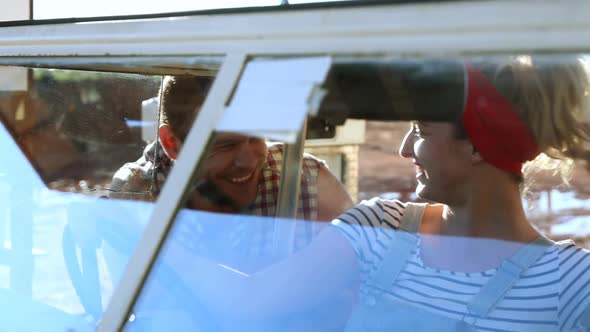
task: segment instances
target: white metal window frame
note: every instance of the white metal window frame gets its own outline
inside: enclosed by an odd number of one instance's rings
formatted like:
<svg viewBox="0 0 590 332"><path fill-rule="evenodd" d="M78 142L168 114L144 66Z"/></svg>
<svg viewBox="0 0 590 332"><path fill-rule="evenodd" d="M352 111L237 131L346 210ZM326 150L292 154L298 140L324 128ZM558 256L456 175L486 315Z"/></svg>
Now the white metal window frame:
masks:
<svg viewBox="0 0 590 332"><path fill-rule="evenodd" d="M227 56L211 88L199 115L188 135L178 159L163 187L153 212L121 279L115 290L97 331L113 331L122 329L148 275L151 268L158 256L158 251L162 246L176 216L179 207L188 185L188 180L193 173L203 153L209 138L222 115L226 102L229 98L234 84L238 79L246 59L242 54Z"/></svg>
<svg viewBox="0 0 590 332"><path fill-rule="evenodd" d="M590 3L585 0L558 1L548 0L524 0L520 1L486 1L372 6L368 7L309 9L311 10L209 15L109 22L79 23L8 27L0 28L0 65L29 60L50 63L55 59L82 61L85 57L111 59L113 63L122 63L123 57L218 56L225 57L215 82L196 122L189 134L184 149L193 153L182 153L163 189L154 211L134 253L99 326L97 331L112 331L122 329L177 212L187 183L223 110L229 99L247 59L254 56L377 55L455 55L531 52L580 52L590 50Z"/></svg>
<svg viewBox="0 0 590 332"><path fill-rule="evenodd" d="M275 55L286 54L394 54L488 52L530 50L557 50L586 48L590 39L588 13L589 4L584 0L555 1L547 0L509 1L448 2L440 4L430 3L411 5L387 5L379 6L234 14L225 14L137 20L8 27L0 28L0 56L106 56L218 54L238 53Z"/></svg>

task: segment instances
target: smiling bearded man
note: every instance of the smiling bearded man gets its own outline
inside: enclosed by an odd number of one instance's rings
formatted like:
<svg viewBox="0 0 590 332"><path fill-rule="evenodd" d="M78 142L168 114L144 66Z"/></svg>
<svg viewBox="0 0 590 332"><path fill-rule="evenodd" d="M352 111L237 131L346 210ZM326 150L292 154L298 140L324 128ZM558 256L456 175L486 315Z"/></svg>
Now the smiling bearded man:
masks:
<svg viewBox="0 0 590 332"><path fill-rule="evenodd" d="M215 133L199 166L187 204L188 208L200 210L274 217L277 209L280 179L283 162L283 144L268 144L264 139L233 133ZM160 182L164 181L175 161L204 100L213 79L208 77L179 76L173 77L169 76L165 78L161 95L161 112L162 124L159 128L159 140L147 146L142 157L135 162L124 165L113 177L110 197L149 200L156 200ZM330 221L352 206L352 200L341 184L328 169L324 161L305 153L302 164L297 219ZM316 223L305 223L304 227L297 227L295 248L300 248L310 242L312 238L319 230ZM270 245L272 241L272 230L268 229L261 233L258 247Z"/></svg>

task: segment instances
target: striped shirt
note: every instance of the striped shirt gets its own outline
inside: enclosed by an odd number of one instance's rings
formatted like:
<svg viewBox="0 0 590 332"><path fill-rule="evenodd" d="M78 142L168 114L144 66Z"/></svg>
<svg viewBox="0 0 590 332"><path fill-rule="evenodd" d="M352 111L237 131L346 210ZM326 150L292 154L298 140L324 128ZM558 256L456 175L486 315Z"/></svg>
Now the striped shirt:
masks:
<svg viewBox="0 0 590 332"><path fill-rule="evenodd" d="M572 331L582 320L588 320L588 309L590 302L590 251L577 247L570 241L564 241L549 247L541 258L525 271L496 307L488 316L475 321L476 328L481 331ZM471 300L495 273L497 269L490 269L482 272L472 273L435 269L423 264L420 251L421 246L420 239L416 248L408 260L405 267L389 289L380 289L384 296L454 319L461 320L472 315L468 313L467 306ZM376 287L368 282L370 273L378 267L391 242L394 231L398 229L405 207L404 203L376 198L361 203L332 222L349 240L357 254L362 278L361 294Z"/></svg>

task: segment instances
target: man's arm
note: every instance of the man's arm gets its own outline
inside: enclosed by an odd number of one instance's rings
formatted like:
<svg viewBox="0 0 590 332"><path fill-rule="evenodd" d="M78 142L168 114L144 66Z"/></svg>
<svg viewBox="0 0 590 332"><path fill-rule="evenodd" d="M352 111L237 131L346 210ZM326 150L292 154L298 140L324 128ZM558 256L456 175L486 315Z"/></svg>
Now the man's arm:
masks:
<svg viewBox="0 0 590 332"><path fill-rule="evenodd" d="M353 203L351 197L344 188L342 184L326 167L322 165L319 170L317 182L318 190L318 220L325 221L330 221L336 218L344 212L353 207Z"/></svg>

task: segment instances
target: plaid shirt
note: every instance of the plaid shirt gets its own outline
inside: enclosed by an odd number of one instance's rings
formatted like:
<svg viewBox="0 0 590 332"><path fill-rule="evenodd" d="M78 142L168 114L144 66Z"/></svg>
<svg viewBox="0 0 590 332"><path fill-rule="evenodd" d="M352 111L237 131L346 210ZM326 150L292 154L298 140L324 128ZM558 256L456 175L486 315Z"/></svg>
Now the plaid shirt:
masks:
<svg viewBox="0 0 590 332"><path fill-rule="evenodd" d="M283 165L283 144L275 144L268 147L267 163L262 170L262 174L258 184L258 194L252 206L248 209L253 215L264 216L275 216L278 202L279 188L281 172ZM301 179L300 192L297 215L297 219L313 220L317 220L317 180L319 169L325 163L309 154L305 154L302 165L303 171L301 175Z"/></svg>
<svg viewBox="0 0 590 332"><path fill-rule="evenodd" d="M275 217L277 209L280 179L283 162L283 144L275 144L268 147L267 163L263 169L258 185L258 194L254 202L247 212L253 215ZM303 160L298 204L297 219L302 220L317 220L318 212L318 203L317 180L320 167L325 166L324 162L309 154L305 154ZM249 234L243 229L238 229L233 236L234 244L249 254L256 255L271 252L272 248L274 232L274 223L269 220L259 220L255 226L248 225ZM295 232L294 250L298 250L308 244L319 231L318 223L300 222L296 225Z"/></svg>

